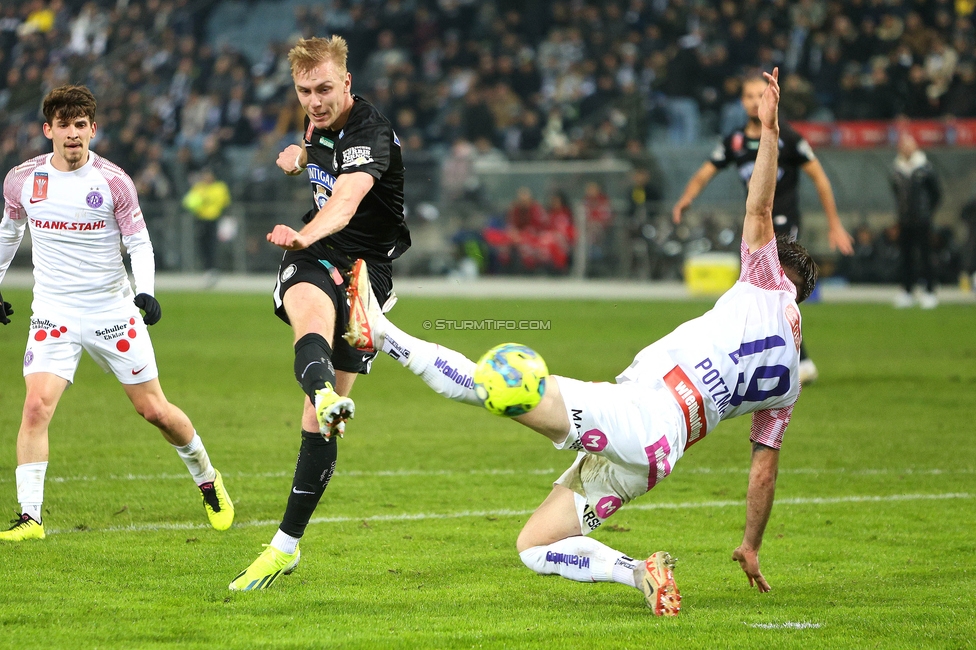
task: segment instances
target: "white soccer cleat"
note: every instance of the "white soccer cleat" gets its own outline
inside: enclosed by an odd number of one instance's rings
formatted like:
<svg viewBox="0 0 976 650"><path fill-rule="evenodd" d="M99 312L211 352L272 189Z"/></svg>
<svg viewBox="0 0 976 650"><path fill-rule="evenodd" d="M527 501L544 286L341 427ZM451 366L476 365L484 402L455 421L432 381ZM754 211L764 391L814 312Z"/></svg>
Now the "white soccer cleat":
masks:
<svg viewBox="0 0 976 650"><path fill-rule="evenodd" d="M919 304L922 310L930 310L936 308L939 302L937 296L932 292L923 292L919 298Z"/></svg>
<svg viewBox="0 0 976 650"><path fill-rule="evenodd" d="M382 323L383 319L383 311L376 298L370 285L367 266L364 260L358 259L353 265L349 275L347 290L347 296L350 307L350 314L347 329L343 336L348 343L359 350L372 352L381 347L383 343Z"/></svg>
<svg viewBox="0 0 976 650"><path fill-rule="evenodd" d="M798 373L800 384L803 385L809 384L815 382L818 378L819 374L817 368L812 360L808 358L809 359L804 359L799 362Z"/></svg>
<svg viewBox="0 0 976 650"><path fill-rule="evenodd" d="M915 300L911 293L902 290L901 289L894 299L893 304L896 309L904 309L913 307L915 303Z"/></svg>

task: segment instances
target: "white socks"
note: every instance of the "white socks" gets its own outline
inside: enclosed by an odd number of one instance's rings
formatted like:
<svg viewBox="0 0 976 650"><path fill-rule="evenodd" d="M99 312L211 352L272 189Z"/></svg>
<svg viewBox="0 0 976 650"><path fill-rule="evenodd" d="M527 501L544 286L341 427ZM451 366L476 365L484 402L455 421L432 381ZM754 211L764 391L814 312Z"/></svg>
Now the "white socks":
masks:
<svg viewBox="0 0 976 650"><path fill-rule="evenodd" d="M411 336L400 330L384 316L380 328L383 333L382 351L397 360L404 366L423 379L426 384L437 393L454 401L473 405L482 406L473 388L473 375L476 364L458 352Z"/></svg>
<svg viewBox="0 0 976 650"><path fill-rule="evenodd" d="M541 575L550 575L557 574L568 579L581 582L614 582L638 588L634 571L640 566L640 561L629 557L609 547L594 539L582 536L573 536L546 546L538 546L530 548L520 553L520 557L526 566Z"/></svg>
<svg viewBox="0 0 976 650"><path fill-rule="evenodd" d="M182 447L173 446L182 460L183 460L197 485L199 485L216 480L216 472L211 463L202 440L195 431L191 442Z"/></svg>
<svg viewBox="0 0 976 650"><path fill-rule="evenodd" d="M291 536L278 529L270 544L273 547L285 553L291 554L295 553L299 542L299 538Z"/></svg>
<svg viewBox="0 0 976 650"><path fill-rule="evenodd" d="M18 500L21 505L22 513L26 513L39 523L42 519L41 509L43 501L44 482L48 461L18 465L15 471Z"/></svg>

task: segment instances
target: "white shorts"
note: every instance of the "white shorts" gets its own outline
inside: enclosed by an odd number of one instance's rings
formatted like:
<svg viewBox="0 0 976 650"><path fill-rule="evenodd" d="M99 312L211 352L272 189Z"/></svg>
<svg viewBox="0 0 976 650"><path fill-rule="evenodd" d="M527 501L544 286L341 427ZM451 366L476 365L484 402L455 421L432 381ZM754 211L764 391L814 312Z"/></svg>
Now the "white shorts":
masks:
<svg viewBox="0 0 976 650"><path fill-rule="evenodd" d="M618 384L585 382L562 377L556 377L571 425L570 436L556 448L578 450L577 459L554 484L574 490L578 515L583 535L592 532L624 504L647 492L667 476L683 453L687 435L681 410L664 385L629 382Z"/></svg>
<svg viewBox="0 0 976 650"><path fill-rule="evenodd" d="M39 309L32 314L24 362L24 376L34 373L52 373L71 383L84 349L106 373L112 371L122 384L138 384L157 378L158 372L153 347L146 327L139 311L132 302L113 309L93 314L67 310Z"/></svg>

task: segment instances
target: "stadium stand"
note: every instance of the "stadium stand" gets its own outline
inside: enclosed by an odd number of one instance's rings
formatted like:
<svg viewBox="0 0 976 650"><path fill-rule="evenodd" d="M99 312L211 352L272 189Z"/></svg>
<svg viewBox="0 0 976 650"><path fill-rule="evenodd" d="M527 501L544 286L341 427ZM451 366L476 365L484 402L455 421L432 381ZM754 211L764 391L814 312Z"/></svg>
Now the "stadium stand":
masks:
<svg viewBox="0 0 976 650"><path fill-rule="evenodd" d="M230 182L236 201L250 201L249 218L257 231L276 211L271 203L301 198L299 186L279 178L269 166L274 148L294 140L302 115L292 92L285 53L294 37L337 33L349 40L355 89L376 104L394 123L407 155L410 219L433 219L450 196L463 198L483 222L486 213L503 214L516 188L486 204L469 177L449 178L443 160L483 169L501 161L623 159L639 169L658 169L649 151L712 140L744 119L738 99L741 74L778 65L783 70L783 117L808 125L803 133L836 142L850 136L834 120L934 119L941 125L976 116L976 38L972 3L949 0L748 1L628 0L605 2L436 0L332 0L327 3L238 0L23 0L0 2L0 151L5 169L48 148L38 124L38 106L46 90L65 82L85 82L98 95L100 131L94 149L130 171L146 204L163 205L186 194L195 170L208 167ZM448 236L418 245L417 271L440 271L456 251ZM246 237L227 264L262 268L271 262ZM161 267L187 267L186 245L159 237ZM452 233L472 230L463 205L449 203L447 226ZM607 187L618 215L629 210L626 174L618 187ZM148 208L146 214L170 230L185 217L172 210ZM623 242L645 224L620 223L612 236ZM537 195L573 188L551 183ZM942 128L946 142L957 137L956 127ZM607 273L626 272L626 258ZM568 198L581 204L582 192ZM668 242L647 240L659 248Z"/></svg>

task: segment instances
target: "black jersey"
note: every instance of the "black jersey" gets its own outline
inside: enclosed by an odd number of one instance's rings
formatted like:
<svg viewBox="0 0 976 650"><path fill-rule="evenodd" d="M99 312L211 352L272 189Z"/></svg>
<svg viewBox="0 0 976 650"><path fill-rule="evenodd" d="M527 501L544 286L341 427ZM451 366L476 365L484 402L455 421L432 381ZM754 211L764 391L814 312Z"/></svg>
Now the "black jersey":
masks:
<svg viewBox="0 0 976 650"><path fill-rule="evenodd" d="M777 182L774 197L773 216L784 216L792 222L797 222L800 216L798 187L800 167L806 163L816 159L812 149L807 141L786 123L781 123L780 130ZM741 180L747 187L753 171L759 147L759 138L752 138L746 135L743 129L738 129L725 138L712 153L710 160L717 168L723 169L733 162L736 166Z"/></svg>
<svg viewBox="0 0 976 650"><path fill-rule="evenodd" d="M354 103L344 127L338 131L314 128L306 115L305 122L304 145L307 156L307 168L315 207L302 218L307 224L329 199L338 176L345 173L364 172L374 177L375 183L362 200L350 222L341 230L317 242L337 249L354 259L358 257L374 261L388 261L398 258L410 245L410 235L404 219L403 202L404 171L400 143L390 122L368 101L353 94Z"/></svg>

